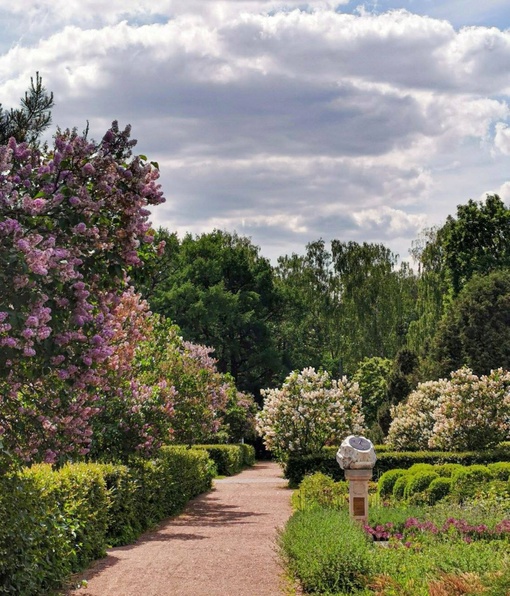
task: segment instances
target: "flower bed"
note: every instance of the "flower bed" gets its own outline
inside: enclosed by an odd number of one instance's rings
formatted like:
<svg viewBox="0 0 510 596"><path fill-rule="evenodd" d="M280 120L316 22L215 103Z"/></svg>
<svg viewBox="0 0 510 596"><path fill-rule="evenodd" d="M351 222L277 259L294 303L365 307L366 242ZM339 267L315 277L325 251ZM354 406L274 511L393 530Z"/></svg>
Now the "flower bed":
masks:
<svg viewBox="0 0 510 596"><path fill-rule="evenodd" d="M344 483L335 483L328 477L318 474L306 478L292 500L298 509L280 535L280 552L290 573L308 593L338 595L416 596L478 594L502 596L510 593L510 497L509 493L489 491L461 502L446 499L433 506L395 502L370 507L368 523L364 526L352 521L348 515ZM339 576L340 572L350 579L347 583ZM388 548L378 548L382 542ZM351 561L351 552L357 554Z"/></svg>

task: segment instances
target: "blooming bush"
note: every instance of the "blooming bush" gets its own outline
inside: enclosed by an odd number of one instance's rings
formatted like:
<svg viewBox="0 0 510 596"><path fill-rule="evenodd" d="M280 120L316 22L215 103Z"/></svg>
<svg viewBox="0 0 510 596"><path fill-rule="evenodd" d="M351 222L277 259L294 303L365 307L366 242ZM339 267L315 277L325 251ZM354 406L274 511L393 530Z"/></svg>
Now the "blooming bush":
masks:
<svg viewBox="0 0 510 596"><path fill-rule="evenodd" d="M159 204L164 200L157 184L158 170L142 157L133 157L129 127L122 131L114 124L98 145L70 130L56 133L53 148L42 155L37 149L11 139L7 146L0 147L0 315L0 429L4 447L23 460L55 461L58 457L84 454L89 450L92 432L90 422L98 410L98 401L103 382L100 366L112 355L113 313L127 287L126 270L140 263L136 252L141 242L150 242L147 206Z"/></svg>
<svg viewBox="0 0 510 596"><path fill-rule="evenodd" d="M510 437L510 372L501 369L493 370L490 374L479 377L466 367L451 373L451 379L434 412L434 425L429 443L429 447L447 450L477 450L493 446Z"/></svg>
<svg viewBox="0 0 510 596"><path fill-rule="evenodd" d="M317 372L312 368L305 368L302 372L294 371L288 376L280 389L269 389L261 391L265 399L263 410L257 415L257 430L262 437L266 448L273 452L282 461L286 459L290 453L308 454L320 451L325 445L341 442L349 433L360 434L363 430L364 420L361 408L361 398L357 384L349 382L345 377L340 380L331 379L327 372Z"/></svg>
<svg viewBox="0 0 510 596"><path fill-rule="evenodd" d="M410 394L407 400L391 408L392 422L386 440L395 450L428 450L428 441L431 437L435 420L433 416L439 400L446 388L447 380L423 382Z"/></svg>
<svg viewBox="0 0 510 596"><path fill-rule="evenodd" d="M148 304L131 288L121 296L120 302L113 311L111 344L112 353L108 359L100 365L102 384L97 403L98 411L91 422L93 430L91 452L92 458L123 459L134 453L152 457L162 444L170 442L172 432L171 428L176 391L159 365L159 352L165 348L156 342L159 320L150 314Z"/></svg>
<svg viewBox="0 0 510 596"><path fill-rule="evenodd" d="M434 448L451 451L464 451L484 449L493 446L510 437L510 372L499 369L481 377L475 376L469 368L463 368L451 373L451 378L420 384L405 403L398 405L392 409L393 418L386 441L397 450Z"/></svg>

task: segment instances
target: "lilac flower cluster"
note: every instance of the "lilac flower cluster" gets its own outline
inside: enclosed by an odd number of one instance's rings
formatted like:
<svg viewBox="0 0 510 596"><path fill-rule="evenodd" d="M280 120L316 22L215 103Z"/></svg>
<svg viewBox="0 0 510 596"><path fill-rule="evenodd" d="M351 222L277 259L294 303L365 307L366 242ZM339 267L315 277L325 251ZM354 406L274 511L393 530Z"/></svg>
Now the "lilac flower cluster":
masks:
<svg viewBox="0 0 510 596"><path fill-rule="evenodd" d="M151 242L148 206L157 205L164 200L157 180L158 170L140 158L132 156L133 141L129 139L129 127L122 132L114 122L100 143L96 144L70 130L57 133L52 149L43 154L25 144L18 144L12 139L0 149L0 380L0 433L11 452L25 460L43 459L50 462L59 457L87 453L92 439L91 420L98 411L98 402L105 383L101 365L113 355L112 339L115 335L115 312L127 287L126 268L139 264L137 249L141 242Z"/></svg>

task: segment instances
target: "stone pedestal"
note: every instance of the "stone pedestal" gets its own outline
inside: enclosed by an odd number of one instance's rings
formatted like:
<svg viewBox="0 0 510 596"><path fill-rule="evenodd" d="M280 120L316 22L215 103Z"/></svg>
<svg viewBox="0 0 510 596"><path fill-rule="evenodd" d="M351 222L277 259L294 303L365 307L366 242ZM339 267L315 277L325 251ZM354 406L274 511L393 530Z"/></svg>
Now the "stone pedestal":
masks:
<svg viewBox="0 0 510 596"><path fill-rule="evenodd" d="M372 469L345 469L344 471L346 480L349 482L349 514L355 519L365 524L368 522L368 483L372 476Z"/></svg>

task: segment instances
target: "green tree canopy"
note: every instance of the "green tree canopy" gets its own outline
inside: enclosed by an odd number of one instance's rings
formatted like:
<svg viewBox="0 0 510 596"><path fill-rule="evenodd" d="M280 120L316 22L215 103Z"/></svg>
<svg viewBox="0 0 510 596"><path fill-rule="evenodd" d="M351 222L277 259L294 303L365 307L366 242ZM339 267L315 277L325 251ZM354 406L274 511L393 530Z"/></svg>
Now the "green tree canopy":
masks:
<svg viewBox="0 0 510 596"><path fill-rule="evenodd" d="M165 241L166 245L158 258L150 260L142 282L134 284L150 302L152 310L169 318L179 325L186 340L212 347L220 371L231 374L241 390L258 394L260 388L271 385L281 372L280 358L273 342L272 327L279 319L280 301L273 283L273 271L268 260L259 255L259 250L248 238L218 230L195 237L188 233L180 242L176 236L161 230L155 235L155 242Z"/></svg>
<svg viewBox="0 0 510 596"><path fill-rule="evenodd" d="M284 297L284 322L281 328L281 340L287 364L291 370L306 366L323 367L334 375L354 372L359 362L366 357L392 358L403 344L408 326L414 315L415 295L415 276L407 266L396 267L397 257L381 244L333 241L329 252L322 239L307 245L305 255L279 258L276 272L279 287Z"/></svg>
<svg viewBox="0 0 510 596"><path fill-rule="evenodd" d="M31 77L30 87L23 97L20 101L21 105L19 108L12 108L6 111L0 103L0 145L5 145L11 137L15 138L18 143L27 142L33 145L37 144L41 135L49 126L51 122L51 110L54 106L53 93L48 93L42 83L42 79L37 71L35 80Z"/></svg>
<svg viewBox="0 0 510 596"><path fill-rule="evenodd" d="M476 274L466 284L457 297L439 327L433 344L432 357L437 364L437 375L445 375L464 366L471 368L476 375L489 374L492 369L501 368L510 369L510 270L494 271L486 276Z"/></svg>

